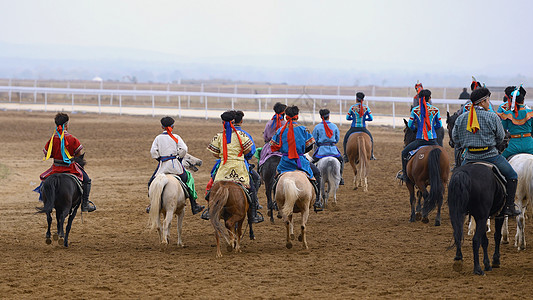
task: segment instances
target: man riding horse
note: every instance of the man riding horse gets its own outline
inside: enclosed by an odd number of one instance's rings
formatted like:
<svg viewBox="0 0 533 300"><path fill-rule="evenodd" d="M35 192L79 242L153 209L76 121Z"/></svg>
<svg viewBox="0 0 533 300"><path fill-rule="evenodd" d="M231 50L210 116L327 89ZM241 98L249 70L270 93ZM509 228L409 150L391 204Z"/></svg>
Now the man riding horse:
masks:
<svg viewBox="0 0 533 300"><path fill-rule="evenodd" d="M408 156L409 152L422 146L433 145L438 145L436 130L442 127L441 117L438 108L430 104L431 96L431 91L426 89L419 92L419 105L413 108L408 123L408 127L413 130L417 129L416 139L405 147L401 153L402 165L402 174L399 178L405 182L409 180L409 179L406 173L406 168L408 161Z"/></svg>
<svg viewBox="0 0 533 300"><path fill-rule="evenodd" d="M372 149L371 160L375 160L373 152L374 147L373 138L371 134L366 127L366 122L373 121L372 113L370 109L367 105L363 104L365 94L361 92L356 92L356 104L352 105L349 110L346 116L346 120L352 120L351 126L347 133L345 134L343 144L344 156L344 161L348 163L348 158L346 152L346 145L349 137L352 133L357 132L364 132L369 135L372 143Z"/></svg>
<svg viewBox="0 0 533 300"><path fill-rule="evenodd" d="M340 132L337 126L329 121L330 113L329 109L321 109L319 112L322 122L316 125L313 131L312 135L315 140L317 146L316 150L313 155L313 163L317 163L321 158L330 156L338 159L341 165L340 172L341 178L340 185L344 185L344 181L342 177L344 166L344 160L339 150L336 145L339 141L340 137Z"/></svg>
<svg viewBox="0 0 533 300"><path fill-rule="evenodd" d="M521 153L526 153L533 154L533 139L532 135L533 127L533 110L524 104L526 92L522 86L518 87L510 86L505 89L505 95L504 100L508 100L499 107L497 113L502 120L502 124L504 129L509 131L511 138L508 146L501 155L507 159L513 155Z"/></svg>
<svg viewBox="0 0 533 300"><path fill-rule="evenodd" d="M218 166L215 164L215 169L212 173L213 183L224 180L237 182L247 189L251 194L250 177L249 172L245 160L245 156L252 151L253 141L241 130L237 130L234 124L237 112L232 110L224 112L221 116L223 127L223 132L218 133L213 139L207 148L216 158L222 160ZM263 221L263 217L257 214L258 202L250 204L250 212L249 221L252 223L258 223ZM209 213L207 209L202 215L202 219L209 219ZM205 199L209 201L209 191ZM254 201L254 197L250 197L250 201Z"/></svg>
<svg viewBox="0 0 533 300"><path fill-rule="evenodd" d="M304 154L312 150L313 145L315 141L313 137L306 127L297 123L299 111L298 106L288 106L285 111L287 122L282 128L278 129L276 133L272 138L270 142L272 151L279 151L283 154L277 168L278 174L298 170L303 171L312 181L317 191L314 206L315 211L323 211L323 206L320 200L320 192L318 183L320 182L320 173L317 167L308 161Z"/></svg>
<svg viewBox="0 0 533 300"><path fill-rule="evenodd" d="M462 165L476 161L485 161L496 165L507 181L506 186L507 194L506 203L500 215L514 216L519 215L521 211L515 210L514 201L517 185L517 174L512 167L503 156L499 154L495 146L501 142L504 138L505 134L501 121L497 115L489 111L490 106L490 90L484 87L474 89L471 95L471 100L473 105L468 114L463 114L457 118L453 131L453 139L458 146L467 150Z"/></svg>
<svg viewBox="0 0 533 300"><path fill-rule="evenodd" d="M286 121L284 120L285 116L285 110L287 106L284 104L278 102L274 105L273 109L275 113L272 118L272 119L268 121L265 127L263 134L265 144L260 152L259 169L266 161L269 158L273 155L281 156L281 153L277 152L272 152L270 145L270 141L275 134L277 130L285 125Z"/></svg>
<svg viewBox="0 0 533 300"><path fill-rule="evenodd" d="M83 212L91 212L97 209L95 205L89 200L89 196L91 188L91 180L83 168L77 163L72 160L73 157L82 156L84 153L84 149L80 141L75 137L66 131L69 129L69 116L64 113L57 113L55 117L56 130L53 135L45 145L43 151L46 157L42 160L48 160L51 156L54 160L53 165L46 171L40 175L40 179L43 181L49 176L56 173L69 173L74 175L81 181L83 191L81 208Z"/></svg>
<svg viewBox="0 0 533 300"><path fill-rule="evenodd" d="M191 174L187 171L184 168L181 161L188 151L188 147L180 136L172 132L174 128L174 119L167 116L160 120L163 132L156 137L152 144L150 152L152 157L158 161L158 165L148 183L148 188L157 174L172 174L177 175L188 188L189 196L192 212L194 214L201 212L205 207L196 203L197 195L195 190L194 181ZM148 213L150 209L150 204L146 209Z"/></svg>

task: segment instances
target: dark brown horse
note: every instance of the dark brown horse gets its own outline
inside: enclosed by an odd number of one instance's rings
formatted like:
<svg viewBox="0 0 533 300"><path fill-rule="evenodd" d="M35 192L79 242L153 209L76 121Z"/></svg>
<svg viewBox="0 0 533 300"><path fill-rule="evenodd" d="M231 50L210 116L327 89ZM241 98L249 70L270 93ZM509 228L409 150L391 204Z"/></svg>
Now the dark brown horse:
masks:
<svg viewBox="0 0 533 300"><path fill-rule="evenodd" d="M409 161L406 168L406 172L409 179L406 184L410 194L411 213L410 222L413 222L422 218L422 222L429 223L428 215L437 205L438 208L434 226L440 226L441 220L441 208L443 201L444 188L447 184L450 171L450 164L448 156L443 147L436 145L421 147ZM414 132L407 126L407 122L404 120L406 124L404 131L404 145L406 146L416 138L416 132ZM418 198L418 204L416 207L416 216L415 211L416 200L415 195L415 186L422 194ZM422 209L422 213L420 216L420 198L424 197L424 203ZM430 192L426 191L428 186L430 186Z"/></svg>
<svg viewBox="0 0 533 300"><path fill-rule="evenodd" d="M236 252L241 252L240 247L240 241L242 234L242 226L246 217L249 206L245 192L239 185L231 181L218 181L212 186L209 203L210 220L215 230L215 234L217 245L217 252L216 257L221 257L222 255L220 248L220 235L224 238L228 244L227 248L230 253L234 248ZM222 217L226 223L224 227L220 221Z"/></svg>
<svg viewBox="0 0 533 300"><path fill-rule="evenodd" d="M371 154L371 142L370 137L367 133L363 132L356 132L351 134L347 141L346 150L350 165L351 165L354 172L354 185L353 190L357 189L357 187L362 186L364 191L367 192L368 190L367 176L368 176L369 163ZM357 176L359 172L359 177Z"/></svg>

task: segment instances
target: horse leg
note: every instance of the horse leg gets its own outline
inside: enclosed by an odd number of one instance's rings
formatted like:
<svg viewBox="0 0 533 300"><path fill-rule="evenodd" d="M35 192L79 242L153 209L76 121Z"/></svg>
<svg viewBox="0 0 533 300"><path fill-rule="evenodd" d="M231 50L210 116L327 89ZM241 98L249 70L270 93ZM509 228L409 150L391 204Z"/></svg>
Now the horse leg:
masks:
<svg viewBox="0 0 533 300"><path fill-rule="evenodd" d="M476 225L477 223L476 230L474 236L472 240L473 253L474 265L474 274L479 275L484 275L484 273L482 269L481 268L479 260L479 250L483 234L484 235L486 235L485 228L486 225L485 222L477 222L480 220L476 220Z"/></svg>
<svg viewBox="0 0 533 300"><path fill-rule="evenodd" d="M228 252L232 252L235 247L235 239L236 223L233 219L233 216L225 222L225 225L228 231L228 233L230 237L230 243L231 244L227 245L227 250Z"/></svg>
<svg viewBox="0 0 533 300"><path fill-rule="evenodd" d="M307 250L308 248L308 246L306 238L306 224L308 220L309 214L309 206L306 206L303 212L302 213L302 218L301 233L299 237L299 242L300 240L303 244L303 248Z"/></svg>
<svg viewBox="0 0 533 300"><path fill-rule="evenodd" d="M515 238L515 246L517 246L519 251L520 250L525 250L526 246L525 235L525 222L524 209L522 209L522 213L516 217L517 225L517 232Z"/></svg>
<svg viewBox="0 0 533 300"><path fill-rule="evenodd" d="M68 210L67 212L66 210L60 213L58 224L58 237L59 235L58 244L60 245L64 244L64 222L68 214Z"/></svg>
<svg viewBox="0 0 533 300"><path fill-rule="evenodd" d="M292 244L290 236L290 222L287 218L287 221L285 221L286 229L286 247L287 249L291 249L292 248Z"/></svg>
<svg viewBox="0 0 533 300"><path fill-rule="evenodd" d="M47 225L46 240L46 244L50 245L52 242L51 238L51 234L50 227L51 229L52 218L51 213L48 212L46 213L47 217Z"/></svg>
<svg viewBox="0 0 533 300"><path fill-rule="evenodd" d="M73 221L76 215L77 211L77 209L73 211L73 212L69 217L67 223L64 242L64 247L68 247L68 239L72 224Z"/></svg>
<svg viewBox="0 0 533 300"><path fill-rule="evenodd" d="M475 230L475 225L476 225L475 221L471 216L470 214L468 218L469 219L468 230L467 234L470 236L474 234Z"/></svg>
<svg viewBox="0 0 533 300"><path fill-rule="evenodd" d="M295 239L294 230L293 214L291 214L288 218L290 222L290 236L291 240L294 240Z"/></svg>
<svg viewBox="0 0 533 300"><path fill-rule="evenodd" d="M425 201L429 196L429 192L428 194L427 188L425 185L424 188L421 190L422 196L424 199ZM428 215L422 215L422 222L425 223L429 223L429 220ZM422 186L424 185L420 185L418 186Z"/></svg>
<svg viewBox="0 0 533 300"><path fill-rule="evenodd" d="M182 225L185 213L185 207L183 207L181 211L177 213L177 229L178 239L177 243L178 247L184 247L184 244L182 240Z"/></svg>
<svg viewBox="0 0 533 300"><path fill-rule="evenodd" d="M414 195L415 191L414 190L414 186L412 183L408 182L406 185L409 191L410 197L411 215L409 221L411 222L415 222L416 218L415 217L415 206L416 200Z"/></svg>
<svg viewBox="0 0 533 300"><path fill-rule="evenodd" d="M364 191L367 192L368 192L368 187L367 178L365 175L364 180Z"/></svg>
<svg viewBox="0 0 533 300"><path fill-rule="evenodd" d="M242 226L244 222L244 220L237 222L237 231L236 242L235 251L239 253L241 252L240 245L240 241L242 234ZM250 227L251 229L251 224Z"/></svg>
<svg viewBox="0 0 533 300"><path fill-rule="evenodd" d="M482 235L482 238L481 243L483 250L484 254L483 255L483 263L485 268L483 269L486 271L492 271L492 266L491 268L490 261L488 251L488 244L489 242L486 233L486 231L484 235Z"/></svg>
<svg viewBox="0 0 533 300"><path fill-rule="evenodd" d="M500 266L500 242L502 238L502 229L504 221L502 218L499 218L495 219L495 231L494 236L495 246L495 250L493 255L492 266L494 268L499 268Z"/></svg>
<svg viewBox="0 0 533 300"><path fill-rule="evenodd" d="M56 233L53 234L53 240L56 241L58 240L61 232L60 221L61 216L61 212L56 210L56 223L57 229Z"/></svg>
<svg viewBox="0 0 533 300"><path fill-rule="evenodd" d="M422 219L422 215L421 212L422 208L421 203L422 195L421 191L417 191L416 194L417 201L416 206L416 214L415 216L417 221L419 221Z"/></svg>
<svg viewBox="0 0 533 300"><path fill-rule="evenodd" d="M220 248L220 238L218 233L215 229L215 233L216 243L217 249L216 258L218 258L222 257L222 254Z"/></svg>

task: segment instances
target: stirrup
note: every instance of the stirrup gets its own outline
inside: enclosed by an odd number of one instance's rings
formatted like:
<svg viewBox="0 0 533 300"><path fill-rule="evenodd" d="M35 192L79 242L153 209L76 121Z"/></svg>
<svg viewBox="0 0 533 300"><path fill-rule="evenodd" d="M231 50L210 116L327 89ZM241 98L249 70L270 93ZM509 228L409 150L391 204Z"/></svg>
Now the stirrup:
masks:
<svg viewBox="0 0 533 300"><path fill-rule="evenodd" d="M87 205L83 205L82 203L82 207L81 211L84 212L91 212L96 210L96 207L93 202L88 200L86 204Z"/></svg>
<svg viewBox="0 0 533 300"><path fill-rule="evenodd" d="M257 211L256 210L256 215L251 218L250 221L252 223L260 223L264 221L264 218L261 212Z"/></svg>
<svg viewBox="0 0 533 300"><path fill-rule="evenodd" d="M209 215L209 210L208 208L204 210L201 216L201 219L208 220L209 220L210 216Z"/></svg>

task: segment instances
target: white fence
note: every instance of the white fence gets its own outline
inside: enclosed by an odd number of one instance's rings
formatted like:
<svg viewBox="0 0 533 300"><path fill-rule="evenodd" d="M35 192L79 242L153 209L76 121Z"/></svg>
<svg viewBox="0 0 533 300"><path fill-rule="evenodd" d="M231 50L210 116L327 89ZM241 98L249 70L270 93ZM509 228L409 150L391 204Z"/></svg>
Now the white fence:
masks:
<svg viewBox="0 0 533 300"><path fill-rule="evenodd" d="M230 108L244 110L247 114L247 119L253 119L263 121L270 119L272 112L271 107L273 102L283 102L287 104L297 104L305 116L304 120L315 123L318 116L318 110L327 107L331 112L333 121L338 116L339 124L345 122L344 114L349 106L354 103L354 96L342 95L304 94L252 94L181 91L147 90L78 89L72 88L29 87L16 86L0 86L0 103L4 104L4 109L13 109L13 104L17 104L17 109L27 108L37 110L55 110L88 111L101 113L166 115L174 113L180 117L184 116L188 117L217 118L221 112ZM364 100L370 102L374 115L392 118L391 126L395 127L398 123L397 117L407 117L409 112L409 107L413 99L409 97L395 97L367 96ZM447 99L432 99L432 103L442 110L450 111L450 105L454 112L465 100ZM32 97L23 101L23 95ZM18 96L18 101L14 99L14 95ZM146 111L151 108L151 112Z"/></svg>

